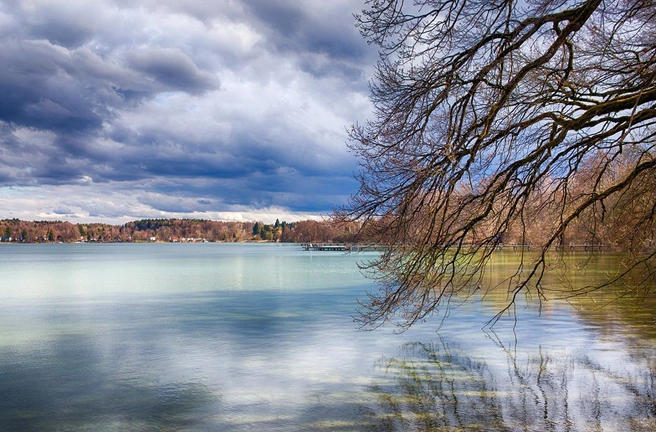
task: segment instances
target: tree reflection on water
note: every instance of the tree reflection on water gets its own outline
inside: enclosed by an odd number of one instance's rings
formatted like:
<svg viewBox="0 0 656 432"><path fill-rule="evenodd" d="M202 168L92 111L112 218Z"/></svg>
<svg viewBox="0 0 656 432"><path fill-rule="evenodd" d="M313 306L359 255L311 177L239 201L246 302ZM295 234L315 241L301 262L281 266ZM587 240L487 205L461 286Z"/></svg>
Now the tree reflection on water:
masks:
<svg viewBox="0 0 656 432"><path fill-rule="evenodd" d="M496 340L500 353L491 353L490 359L504 359L504 361L473 357L457 346L441 339L428 343L412 343L402 346L399 358L382 358L377 365L384 373L384 378L368 389L377 402L368 411L374 430L391 431L483 430L488 431L577 431L581 430L602 431L656 431L656 384L654 380L656 369L652 350L633 354L630 364L615 370L586 355L580 357L564 356L540 348L533 354L519 353Z"/></svg>

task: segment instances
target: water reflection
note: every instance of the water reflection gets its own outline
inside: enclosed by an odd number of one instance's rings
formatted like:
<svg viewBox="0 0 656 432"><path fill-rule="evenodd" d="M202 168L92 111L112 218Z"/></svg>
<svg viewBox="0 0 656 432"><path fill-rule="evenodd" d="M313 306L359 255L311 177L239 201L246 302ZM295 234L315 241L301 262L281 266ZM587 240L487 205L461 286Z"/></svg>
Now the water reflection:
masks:
<svg viewBox="0 0 656 432"><path fill-rule="evenodd" d="M497 340L497 351L488 356L495 360L501 352L506 364L489 361L485 357L474 357L459 346L440 339L427 343L408 343L401 348L399 357L380 359L378 366L385 376L368 389L378 402L368 412L377 431L435 430L500 431L520 430L541 431L577 431L581 430L642 431L656 431L656 386L654 380L656 369L652 352L635 355L622 367L612 370L589 356L566 356L540 348L532 354L505 347Z"/></svg>
<svg viewBox="0 0 656 432"><path fill-rule="evenodd" d="M230 431L255 430L363 430L357 415L361 383L371 370L372 360L364 360L348 315L339 306L346 296L322 293L293 295L270 292L223 292L198 295L133 298L129 301L56 301L0 304L0 430L24 431L97 430L137 431L141 430Z"/></svg>
<svg viewBox="0 0 656 432"><path fill-rule="evenodd" d="M499 322L494 333L481 333L482 326L507 299L503 289L462 305L445 322L437 339L435 332L441 322L439 317L400 335L387 328L374 332L358 332L352 320L356 299L371 287L354 266L361 257L338 254L312 254L292 245L205 245L39 245L0 251L0 272L4 277L0 302L0 430L187 430L347 431L438 430L655 430L656 337L653 332L655 304L645 301L639 311L629 299L617 301L612 308L598 309L599 298L579 298L576 310L562 301L546 300L540 309L530 298L518 304L516 324L512 316ZM511 254L504 254L497 274L511 267Z"/></svg>
<svg viewBox="0 0 656 432"><path fill-rule="evenodd" d="M601 290L586 296L568 300L577 314L589 327L597 329L602 337L615 340L619 339L637 345L656 342L656 292L647 294L636 293L629 295L617 296L611 289Z"/></svg>
<svg viewBox="0 0 656 432"><path fill-rule="evenodd" d="M120 353L105 358L95 347L95 342L90 338L77 335L60 337L45 344L24 349L1 349L0 354L2 360L0 402L0 423L2 430L23 431L67 430L151 430L166 431L189 430L206 430L213 424L212 415L220 404L221 398L200 382L167 381L156 376L121 374L115 369L108 368L108 364L121 365Z"/></svg>

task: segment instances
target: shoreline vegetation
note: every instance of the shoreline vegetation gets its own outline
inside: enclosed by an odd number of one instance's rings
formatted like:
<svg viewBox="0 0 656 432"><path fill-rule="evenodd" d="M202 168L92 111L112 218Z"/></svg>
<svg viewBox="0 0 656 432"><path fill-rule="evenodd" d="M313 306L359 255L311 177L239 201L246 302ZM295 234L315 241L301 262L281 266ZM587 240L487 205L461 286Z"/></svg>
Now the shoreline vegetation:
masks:
<svg viewBox="0 0 656 432"><path fill-rule="evenodd" d="M227 221L171 218L135 220L119 225L100 223L74 223L66 221L27 221L15 219L0 219L0 244L47 243L198 243L209 242L230 243L263 242L302 243L309 249L320 249L322 245L338 245L342 248L349 248L345 245L369 245L382 250L383 246L391 241L375 229L377 224L369 224L364 227L359 222L338 218L319 221L307 220L288 223L277 220L273 225L257 221ZM604 239L590 238L583 233L574 230L550 248L557 251L618 252L628 252L632 250L609 236ZM544 241L537 223L534 228L522 233L513 233L497 238L496 247L513 250L539 250ZM476 246L480 243L473 236L459 246Z"/></svg>
<svg viewBox="0 0 656 432"><path fill-rule="evenodd" d="M0 243L78 243L83 242L106 243L207 242L234 242L341 243L354 241L358 228L357 223L307 220L289 223L277 220L273 225L257 221L249 222L218 221L197 219L145 219L128 222L122 225L115 225L100 223L73 223L65 221L25 221L17 219L1 219L0 224Z"/></svg>

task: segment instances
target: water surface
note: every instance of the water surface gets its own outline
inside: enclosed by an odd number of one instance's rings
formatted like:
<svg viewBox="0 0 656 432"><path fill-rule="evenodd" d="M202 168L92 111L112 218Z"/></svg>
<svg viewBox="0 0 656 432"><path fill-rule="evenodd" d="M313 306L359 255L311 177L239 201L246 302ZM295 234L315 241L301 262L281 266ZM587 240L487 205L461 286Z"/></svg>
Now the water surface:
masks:
<svg viewBox="0 0 656 432"><path fill-rule="evenodd" d="M391 326L372 332L358 331L352 319L356 299L376 287L359 273L356 263L368 255L303 251L299 245L257 244L50 244L0 246L0 429L21 431L266 430L381 430L572 430L656 430L654 304L621 304L602 310L580 303L578 309L557 300L539 306L528 301L517 310L518 320L504 319L491 331L481 329L499 307L498 299L468 303L454 311L440 328L436 319L398 335Z"/></svg>

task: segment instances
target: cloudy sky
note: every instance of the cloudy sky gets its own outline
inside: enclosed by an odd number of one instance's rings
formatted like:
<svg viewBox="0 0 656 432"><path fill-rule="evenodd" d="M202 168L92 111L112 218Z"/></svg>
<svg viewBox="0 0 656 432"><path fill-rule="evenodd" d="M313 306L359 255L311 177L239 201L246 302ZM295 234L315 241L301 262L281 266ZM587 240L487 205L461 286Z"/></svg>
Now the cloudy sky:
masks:
<svg viewBox="0 0 656 432"><path fill-rule="evenodd" d="M357 186L353 176L358 164L345 146L347 126L367 118L371 112L367 84L377 57L374 47L368 46L354 27L352 14L363 8L363 0L0 0L0 217L30 220L57 219L78 222L98 221L115 223L144 218L177 217L229 220L297 220L329 214L335 204L343 204Z"/></svg>

